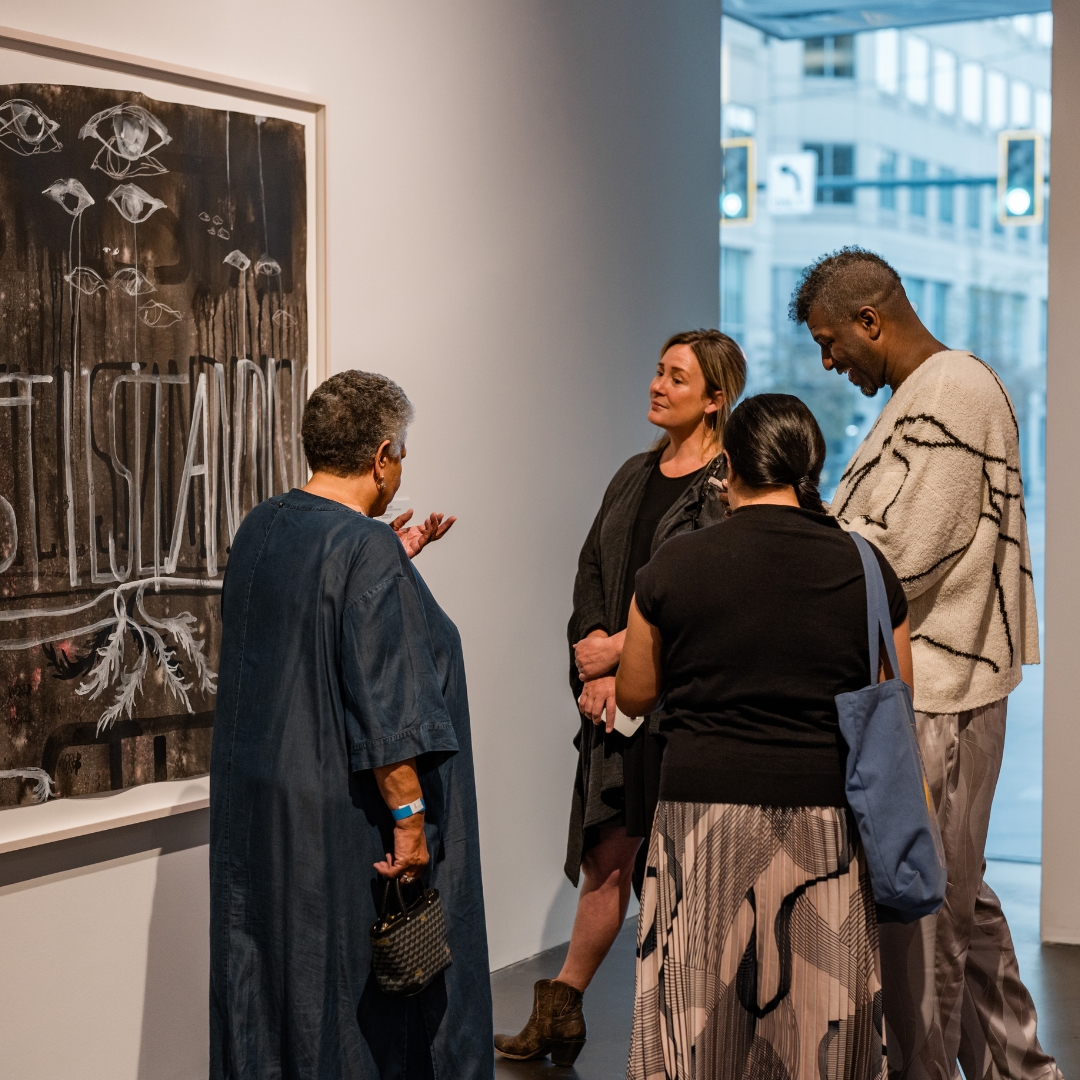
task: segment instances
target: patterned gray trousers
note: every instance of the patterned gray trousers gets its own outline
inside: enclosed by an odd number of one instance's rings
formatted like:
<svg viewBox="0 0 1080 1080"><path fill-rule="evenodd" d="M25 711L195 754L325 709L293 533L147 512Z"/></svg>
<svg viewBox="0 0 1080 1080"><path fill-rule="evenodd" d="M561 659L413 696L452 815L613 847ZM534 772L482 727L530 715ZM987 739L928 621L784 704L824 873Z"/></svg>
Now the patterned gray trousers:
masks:
<svg viewBox="0 0 1080 1080"><path fill-rule="evenodd" d="M984 881L984 851L992 802L1004 749L1007 697L982 708L957 714L916 714L919 742L940 825L949 873L945 904L938 914L909 925L887 924L879 926L887 1052L891 1080L959 1080L958 1061L967 1080L1063 1080L1054 1060L1043 1052L1037 1037L1037 1019L1032 999L1020 979L1011 936L997 896Z"/></svg>

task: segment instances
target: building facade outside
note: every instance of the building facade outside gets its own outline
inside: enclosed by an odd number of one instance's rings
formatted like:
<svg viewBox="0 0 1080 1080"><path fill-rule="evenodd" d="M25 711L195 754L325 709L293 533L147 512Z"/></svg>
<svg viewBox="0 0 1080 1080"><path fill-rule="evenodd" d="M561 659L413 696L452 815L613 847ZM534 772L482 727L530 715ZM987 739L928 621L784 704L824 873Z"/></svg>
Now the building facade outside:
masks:
<svg viewBox="0 0 1080 1080"><path fill-rule="evenodd" d="M724 223L721 232L721 326L744 345L749 360L752 390L784 389L804 397L820 418L830 451L822 487L829 490L884 404L884 395L865 400L855 388L821 371L819 355L806 330L788 321L787 305L802 268L820 255L850 243L879 252L900 271L910 298L930 331L951 348L969 348L1000 372L1013 397L1022 431L1026 488L1033 505L1042 495L1048 226L1002 226L997 219L997 188L989 185L820 189L811 214L770 217L765 190L760 190L753 224ZM723 19L723 136L755 138L759 182L765 179L768 155L813 150L821 179L896 180L997 176L999 131L1034 128L1049 137L1051 18L1049 14L792 41L777 40L730 18Z"/></svg>
<svg viewBox="0 0 1080 1080"><path fill-rule="evenodd" d="M1051 14L1043 14L799 40L779 40L726 16L723 22L722 138L753 138L759 184L753 223L721 225L720 326L743 344L749 363L748 393L774 390L795 393L808 403L821 423L829 449L821 490L828 499L845 465L889 398L887 389L869 400L845 379L822 370L819 352L806 329L788 320L787 307L801 270L817 257L851 243L881 254L897 269L920 316L933 334L951 348L969 348L998 371L1010 392L1018 417L1034 578L1041 616L1045 533L1044 460L1048 203L1041 226L1000 225L996 185L827 187L829 182L995 178L998 171L998 134L1004 130L1037 130L1045 137L1049 161ZM987 856L1038 862L1041 840L1042 668L1029 668L1010 701L1006 752L987 845ZM769 155L814 151L820 186L809 214L770 216L767 187Z"/></svg>

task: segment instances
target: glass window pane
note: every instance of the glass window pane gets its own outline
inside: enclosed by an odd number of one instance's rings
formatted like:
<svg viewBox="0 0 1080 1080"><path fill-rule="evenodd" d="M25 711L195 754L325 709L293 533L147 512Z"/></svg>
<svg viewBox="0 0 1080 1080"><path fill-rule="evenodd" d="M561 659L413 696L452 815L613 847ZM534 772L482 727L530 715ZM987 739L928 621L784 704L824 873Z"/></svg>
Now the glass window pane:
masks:
<svg viewBox="0 0 1080 1080"><path fill-rule="evenodd" d="M1049 136L1051 131L1051 96L1049 92L1044 90L1038 90L1035 96L1035 126L1044 136Z"/></svg>
<svg viewBox="0 0 1080 1080"><path fill-rule="evenodd" d="M1013 24L1015 31L1023 37L1030 38L1034 36L1035 32L1035 25L1034 16L1025 14L1013 16Z"/></svg>
<svg viewBox="0 0 1080 1080"><path fill-rule="evenodd" d="M903 283L905 292L914 310L918 313L925 309L925 303L926 281L919 278L909 277L905 277Z"/></svg>
<svg viewBox="0 0 1080 1080"><path fill-rule="evenodd" d="M1007 81L1004 75L997 71L992 71L987 72L986 83L986 107L987 121L991 128L997 130L1003 129L1007 124Z"/></svg>
<svg viewBox="0 0 1080 1080"><path fill-rule="evenodd" d="M981 125L983 120L983 66L976 61L966 61L961 67L961 110L963 119L972 124Z"/></svg>
<svg viewBox="0 0 1080 1080"><path fill-rule="evenodd" d="M766 189L753 223L722 231L718 322L744 346L748 367L748 394L769 390L797 394L813 409L828 446L821 488L827 499L889 396L887 389L868 399L844 379L823 370L819 350L804 327L789 320L786 310L800 275L812 259L853 243L878 253L897 269L932 336L951 348L972 348L995 368L1009 391L1018 420L1035 585L1041 591L1044 508L1045 365L1041 321L1047 293L1046 227L1029 229L997 222L996 182L968 184L970 178L995 178L998 166L998 131L1018 120L1045 132L1050 128L1050 17L1034 17L1031 37L1015 33L1012 22L995 19L864 32L847 41L839 33L800 45L770 37L722 15L728 81L722 98L752 111L761 178L768 183L770 157L805 149L817 155L818 197L807 212L770 213ZM1011 739L991 825L987 853L1039 857L1039 801L1021 801L1015 793L1039 788L1038 667L1024 669L1024 693L1010 701ZM849 57L868 67L851 78L847 73Z"/></svg>
<svg viewBox="0 0 1080 1080"><path fill-rule="evenodd" d="M923 186L915 187L910 188L909 203L909 210L912 215L925 218L927 205L927 188ZM910 162L910 176L912 180L926 179L928 170L927 164L924 160L912 158Z"/></svg>
<svg viewBox="0 0 1080 1080"><path fill-rule="evenodd" d="M831 146L832 160L832 167L831 172L834 177L853 177L855 172L854 165L855 149L854 145L840 144ZM854 190L849 188L833 189L832 196L832 202L836 204L854 204Z"/></svg>
<svg viewBox="0 0 1080 1080"><path fill-rule="evenodd" d="M967 228L975 230L981 230L982 220L981 208L982 198L981 188L976 186L967 186L966 191L966 212L965 217Z"/></svg>
<svg viewBox="0 0 1080 1080"><path fill-rule="evenodd" d="M824 37L806 39L804 43L803 64L803 75L810 77L823 77L826 71L825 38Z"/></svg>
<svg viewBox="0 0 1080 1080"><path fill-rule="evenodd" d="M944 344L948 344L948 332L947 328L949 293L949 284L944 282L934 282L933 287L933 303L931 332L935 338Z"/></svg>
<svg viewBox="0 0 1080 1080"><path fill-rule="evenodd" d="M832 62L832 73L835 78L854 78L855 70L854 35L842 35L833 38Z"/></svg>
<svg viewBox="0 0 1080 1080"><path fill-rule="evenodd" d="M826 155L826 147L822 144L808 143L802 146L804 151L815 153L817 158L817 175L820 179L826 175L825 171L827 162ZM819 186L816 190L815 202L819 203L831 202L831 192L825 190Z"/></svg>
<svg viewBox="0 0 1080 1080"><path fill-rule="evenodd" d="M920 37L910 36L905 39L905 94L911 102L921 105L927 104L929 99L929 47L927 41Z"/></svg>
<svg viewBox="0 0 1080 1080"><path fill-rule="evenodd" d="M896 178L897 172L897 154L893 151L881 151L879 162L879 178L886 180L892 180ZM896 189L892 187L881 187L879 191L879 205L882 209L892 211L896 209Z"/></svg>
<svg viewBox="0 0 1080 1080"><path fill-rule="evenodd" d="M721 283L720 330L740 341L745 334L745 304L746 270L749 254L746 250L724 247L721 251Z"/></svg>
<svg viewBox="0 0 1080 1080"><path fill-rule="evenodd" d="M875 82L878 88L885 93L895 95L899 90L899 32L893 28L879 31L874 35L875 45Z"/></svg>
<svg viewBox="0 0 1080 1080"><path fill-rule="evenodd" d="M938 216L941 223L952 224L954 220L954 198L955 188L942 186L938 188ZM938 170L941 177L950 177L955 175L952 169L943 167Z"/></svg>
<svg viewBox="0 0 1080 1080"><path fill-rule="evenodd" d="M1036 40L1040 44L1048 47L1052 45L1053 39L1053 17L1051 12L1046 12L1035 15L1036 31Z"/></svg>
<svg viewBox="0 0 1080 1080"><path fill-rule="evenodd" d="M1028 128L1032 122L1032 96L1031 87L1025 82L1017 80L1011 83L1011 123L1014 128Z"/></svg>
<svg viewBox="0 0 1080 1080"><path fill-rule="evenodd" d="M934 105L939 112L951 116L956 112L956 58L953 52L942 49L934 49L934 77L933 81Z"/></svg>

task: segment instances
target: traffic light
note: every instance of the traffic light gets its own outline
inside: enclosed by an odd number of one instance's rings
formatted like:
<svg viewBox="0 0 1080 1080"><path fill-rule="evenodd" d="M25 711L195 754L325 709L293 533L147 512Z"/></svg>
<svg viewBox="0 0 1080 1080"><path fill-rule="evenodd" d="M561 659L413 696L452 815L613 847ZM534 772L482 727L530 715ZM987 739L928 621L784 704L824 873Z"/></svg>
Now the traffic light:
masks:
<svg viewBox="0 0 1080 1080"><path fill-rule="evenodd" d="M1043 219L1043 137L1038 131L1003 131L999 136L998 201L998 218L1001 225L1019 225L1040 224Z"/></svg>
<svg viewBox="0 0 1080 1080"><path fill-rule="evenodd" d="M750 136L722 140L722 186L720 198L720 218L722 224L750 224L754 222L757 183L756 179L755 140Z"/></svg>

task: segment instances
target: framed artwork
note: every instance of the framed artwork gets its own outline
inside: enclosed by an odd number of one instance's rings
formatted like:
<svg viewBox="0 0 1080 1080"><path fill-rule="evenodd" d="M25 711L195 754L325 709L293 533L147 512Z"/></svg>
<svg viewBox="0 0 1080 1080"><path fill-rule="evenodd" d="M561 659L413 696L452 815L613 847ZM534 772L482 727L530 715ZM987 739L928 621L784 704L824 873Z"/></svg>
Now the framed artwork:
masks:
<svg viewBox="0 0 1080 1080"><path fill-rule="evenodd" d="M220 591L231 539L247 511L267 497L303 484L306 474L298 427L307 392L326 374L324 104L300 96L48 39L0 30L3 83L0 87L0 686L6 697L0 717L0 809L196 776L208 771L220 636Z"/></svg>

